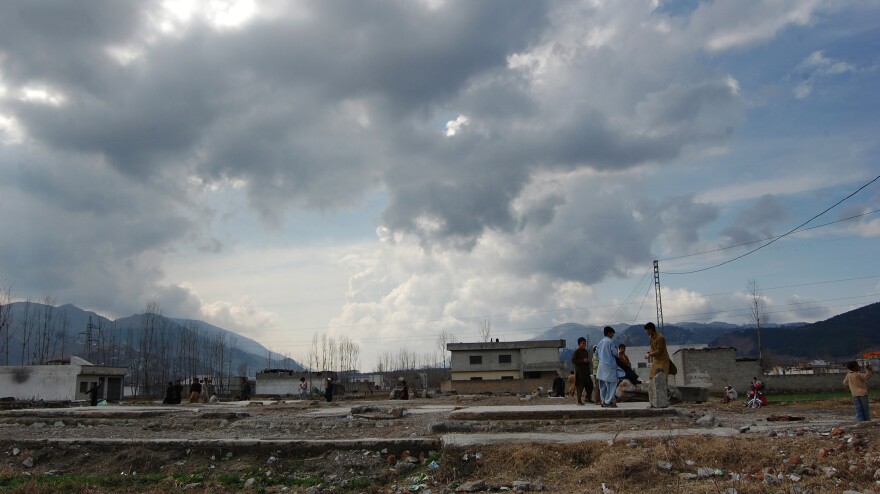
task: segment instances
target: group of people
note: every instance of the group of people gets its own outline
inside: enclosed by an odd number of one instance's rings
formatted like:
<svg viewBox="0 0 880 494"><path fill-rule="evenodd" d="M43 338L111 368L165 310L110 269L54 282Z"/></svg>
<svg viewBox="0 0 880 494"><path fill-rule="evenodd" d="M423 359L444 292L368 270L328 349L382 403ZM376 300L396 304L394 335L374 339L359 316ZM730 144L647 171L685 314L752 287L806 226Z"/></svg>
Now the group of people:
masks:
<svg viewBox="0 0 880 494"><path fill-rule="evenodd" d="M217 392L216 387L210 378L201 379L193 378L192 382L189 387L189 391L188 402L192 404L205 403L214 403L218 401ZM162 404L180 404L183 400L183 393L184 387L180 379L173 382L169 381L167 384L165 393ZM250 382L242 376L240 388L240 398L243 400L249 400L251 391Z"/></svg>
<svg viewBox="0 0 880 494"><path fill-rule="evenodd" d="M640 384L639 375L632 369L630 359L626 352L626 346L622 344L616 346L613 340L616 331L611 327L607 326L603 328L603 337L593 349L592 356L587 348L587 340L583 337L578 338L578 347L572 354L574 369L568 379L568 393L563 393L563 384L560 375L554 380L553 393L558 396L565 394L576 397L578 405L585 405L586 402L595 403L603 407L617 407L617 387L633 387ZM650 376L652 380L658 372L664 372L668 375L674 375L677 371L669 356L664 336L656 330L654 323L648 322L644 327L650 340L650 349L646 356L653 361Z"/></svg>

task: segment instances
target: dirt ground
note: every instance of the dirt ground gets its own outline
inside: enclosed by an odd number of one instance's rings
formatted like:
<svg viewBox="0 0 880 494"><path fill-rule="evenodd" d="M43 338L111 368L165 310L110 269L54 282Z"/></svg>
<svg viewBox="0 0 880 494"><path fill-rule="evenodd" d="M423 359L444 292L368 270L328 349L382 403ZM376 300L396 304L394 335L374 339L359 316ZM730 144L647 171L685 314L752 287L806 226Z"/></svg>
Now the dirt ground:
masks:
<svg viewBox="0 0 880 494"><path fill-rule="evenodd" d="M574 420L529 420L473 422L477 432L541 432L568 433L640 431L726 427L747 431L732 437L692 436L595 441L572 444L510 444L414 453L365 449L330 451L310 457L293 456L283 449L168 446L150 448L32 442L49 439L340 439L440 437L430 426L446 419L455 408L491 405L547 405L551 399L524 400L518 397L453 396L400 402L383 401L281 402L236 407L179 405L174 412L114 418L109 414L94 417L52 418L48 416L0 415L0 448L7 461L0 463L0 490L11 492L237 492L244 489L256 492L500 492L504 491L693 493L808 492L880 492L880 429L874 422L855 426L850 400L775 404L759 410L745 410L740 403L675 404L678 414L659 417ZM772 423L783 427L775 431L750 432Z"/></svg>

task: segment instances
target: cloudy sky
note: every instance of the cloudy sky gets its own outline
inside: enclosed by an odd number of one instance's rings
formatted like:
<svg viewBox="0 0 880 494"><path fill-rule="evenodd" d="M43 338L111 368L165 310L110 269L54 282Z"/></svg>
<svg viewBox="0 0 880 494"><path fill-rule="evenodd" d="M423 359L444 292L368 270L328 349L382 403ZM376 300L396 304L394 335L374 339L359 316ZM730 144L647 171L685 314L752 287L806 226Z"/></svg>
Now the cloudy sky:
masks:
<svg viewBox="0 0 880 494"><path fill-rule="evenodd" d="M502 340L528 339L563 321L596 325L643 322L655 318L652 260L659 259L665 321L749 323L745 290L752 279L762 291L770 322L815 321L879 300L880 290L880 179L880 75L880 2L874 0L545 2L532 0L269 1L225 0L148 2L23 0L0 2L0 286L11 287L16 299L52 297L112 317L130 315L157 301L165 315L200 319L231 329L302 361L313 335L347 336L361 343L361 368L370 369L382 351L436 352L436 335L444 330L459 341L474 341L484 320ZM801 229L747 254L800 225Z"/></svg>

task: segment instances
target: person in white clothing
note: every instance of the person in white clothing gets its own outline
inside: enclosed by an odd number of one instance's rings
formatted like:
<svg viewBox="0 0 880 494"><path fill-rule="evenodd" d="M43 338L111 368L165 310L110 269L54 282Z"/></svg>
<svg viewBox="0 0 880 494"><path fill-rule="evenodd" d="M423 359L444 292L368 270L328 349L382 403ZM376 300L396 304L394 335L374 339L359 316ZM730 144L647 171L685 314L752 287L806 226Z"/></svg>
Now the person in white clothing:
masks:
<svg viewBox="0 0 880 494"><path fill-rule="evenodd" d="M597 346L597 356L599 363L597 370L597 379L599 383L601 407L617 407L614 399L618 381L618 366L615 358L618 352L615 347L612 339L616 331L611 326L606 326L603 330L604 337Z"/></svg>

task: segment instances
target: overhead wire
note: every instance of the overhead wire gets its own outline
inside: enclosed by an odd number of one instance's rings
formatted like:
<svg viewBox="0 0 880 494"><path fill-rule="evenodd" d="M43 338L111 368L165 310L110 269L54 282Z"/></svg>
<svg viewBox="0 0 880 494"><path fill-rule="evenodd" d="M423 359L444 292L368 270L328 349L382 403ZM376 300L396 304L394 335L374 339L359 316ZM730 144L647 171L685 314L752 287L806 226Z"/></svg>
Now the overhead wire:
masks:
<svg viewBox="0 0 880 494"><path fill-rule="evenodd" d="M668 261L675 260L728 250L768 240L781 238L784 235L776 235L734 245L714 249L706 251L659 259L661 261ZM860 214L807 228L799 230L794 233L800 233L820 228L834 224L850 220L875 213L880 212L880 210L872 210ZM661 272L661 274L673 274L669 273Z"/></svg>
<svg viewBox="0 0 880 494"><path fill-rule="evenodd" d="M863 185L839 201L787 232L774 238L768 242L740 255L717 264L699 269L679 272L663 272L663 274L670 275L681 275L692 274L713 269L740 259L760 250L793 233L798 231L804 226L831 210L856 194L878 180L880 180L880 175L879 175Z"/></svg>

